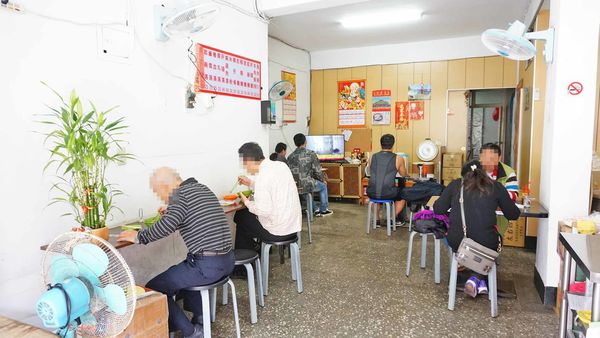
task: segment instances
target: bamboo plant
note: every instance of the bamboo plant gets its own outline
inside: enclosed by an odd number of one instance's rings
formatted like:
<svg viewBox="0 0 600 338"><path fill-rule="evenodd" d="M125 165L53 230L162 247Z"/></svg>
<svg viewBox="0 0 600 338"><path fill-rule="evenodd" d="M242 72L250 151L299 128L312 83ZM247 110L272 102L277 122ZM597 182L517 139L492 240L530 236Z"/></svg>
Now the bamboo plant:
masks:
<svg viewBox="0 0 600 338"><path fill-rule="evenodd" d="M108 216L113 209L119 209L113 205L113 198L123 193L107 182L105 175L107 167L111 164L123 164L134 156L125 151L124 145L125 141L119 138L128 127L124 123L124 118L109 120L109 113L117 107L102 111L98 110L93 103L89 102L90 110L85 112L80 98L74 90L70 94L69 100L65 100L59 93L50 88L62 102L58 108L49 107L51 113L40 115L45 118L38 122L52 126L52 130L46 134L44 144L49 146L50 157L43 171L55 166L58 181L50 188L61 192L60 196L54 197L50 204L65 202L72 206L73 211L62 215L72 215L81 226L96 229L104 227Z"/></svg>

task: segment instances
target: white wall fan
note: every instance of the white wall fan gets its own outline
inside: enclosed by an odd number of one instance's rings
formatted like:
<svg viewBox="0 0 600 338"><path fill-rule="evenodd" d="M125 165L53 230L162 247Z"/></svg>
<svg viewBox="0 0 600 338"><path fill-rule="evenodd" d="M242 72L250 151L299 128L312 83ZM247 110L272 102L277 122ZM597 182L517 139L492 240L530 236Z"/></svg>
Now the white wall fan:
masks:
<svg viewBox="0 0 600 338"><path fill-rule="evenodd" d="M545 44L544 51L545 61L549 64L553 62L554 32L554 27L544 31L526 33L526 26L521 22L516 20L509 26L508 30L494 29L488 29L482 33L481 38L484 45L490 50L499 55L515 60L527 60L533 58L536 54L536 49L534 45L530 40L544 40Z"/></svg>
<svg viewBox="0 0 600 338"><path fill-rule="evenodd" d="M213 24L221 9L215 3L205 2L200 4L192 5L182 8L171 8L160 5L156 5L154 9L155 23L155 38L160 41L166 41L173 37L189 37L194 34L205 30Z"/></svg>

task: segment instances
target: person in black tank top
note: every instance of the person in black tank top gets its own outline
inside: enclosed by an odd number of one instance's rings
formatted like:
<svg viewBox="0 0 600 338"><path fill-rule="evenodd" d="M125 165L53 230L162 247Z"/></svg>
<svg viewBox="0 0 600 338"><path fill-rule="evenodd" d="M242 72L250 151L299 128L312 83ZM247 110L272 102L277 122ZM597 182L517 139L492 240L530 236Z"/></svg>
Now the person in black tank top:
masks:
<svg viewBox="0 0 600 338"><path fill-rule="evenodd" d="M382 150L374 155L370 158L368 166L370 174L369 182L367 188L367 196L374 199L381 199L394 200L396 209L396 219L402 211L406 203L401 197L401 191L404 186L404 178L407 174L406 168L402 157L398 156L392 151L395 141L394 136L390 134L386 134L381 137L380 142ZM400 173L399 183L396 187L396 173Z"/></svg>

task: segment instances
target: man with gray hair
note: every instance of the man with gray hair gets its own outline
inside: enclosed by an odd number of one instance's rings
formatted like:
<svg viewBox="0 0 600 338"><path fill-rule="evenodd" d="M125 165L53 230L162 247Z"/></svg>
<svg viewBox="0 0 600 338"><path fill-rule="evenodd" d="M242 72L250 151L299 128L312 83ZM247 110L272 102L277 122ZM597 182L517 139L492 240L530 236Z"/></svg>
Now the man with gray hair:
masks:
<svg viewBox="0 0 600 338"><path fill-rule="evenodd" d="M166 294L169 312L169 331L174 332L180 329L185 337L203 337L202 322L202 302L199 292L186 292L181 290L190 287L211 284L232 273L234 266L234 256L232 248L232 237L228 222L215 194L206 186L197 182L193 177L183 181L177 172L171 168L163 167L155 170L150 179L150 185L155 194L168 206L164 210L160 219L152 227L139 231L123 231L117 240L145 244L164 238L178 229L188 250L187 258L182 262L171 267L148 282L146 287ZM195 314L191 323L172 297L179 293L183 296L185 308Z"/></svg>

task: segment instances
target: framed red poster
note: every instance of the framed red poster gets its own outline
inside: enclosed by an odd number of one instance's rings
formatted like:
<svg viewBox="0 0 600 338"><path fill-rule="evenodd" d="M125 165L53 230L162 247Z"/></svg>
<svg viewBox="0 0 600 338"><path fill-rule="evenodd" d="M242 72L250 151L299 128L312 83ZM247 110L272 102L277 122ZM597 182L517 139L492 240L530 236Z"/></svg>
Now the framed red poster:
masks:
<svg viewBox="0 0 600 338"><path fill-rule="evenodd" d="M396 129L403 130L408 130L409 128L409 106L408 108L409 102L407 101L404 101L400 102L396 102L395 111L395 121Z"/></svg>
<svg viewBox="0 0 600 338"><path fill-rule="evenodd" d="M411 120L423 120L424 118L424 102L422 101L409 101L409 115Z"/></svg>
<svg viewBox="0 0 600 338"><path fill-rule="evenodd" d="M261 65L259 61L254 60L201 44L196 44L197 58L197 64L198 68L195 79L195 91L223 95L260 100L261 98Z"/></svg>

